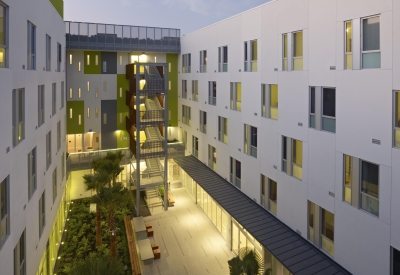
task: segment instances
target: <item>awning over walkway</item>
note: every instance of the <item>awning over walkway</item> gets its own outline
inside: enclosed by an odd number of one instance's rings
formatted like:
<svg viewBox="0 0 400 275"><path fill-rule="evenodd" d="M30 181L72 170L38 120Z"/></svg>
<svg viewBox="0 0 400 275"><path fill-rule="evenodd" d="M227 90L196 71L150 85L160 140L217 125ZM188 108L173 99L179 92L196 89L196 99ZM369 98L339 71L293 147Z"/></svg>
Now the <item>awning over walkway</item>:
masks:
<svg viewBox="0 0 400 275"><path fill-rule="evenodd" d="M317 274L321 275L346 274L352 274L346 270L283 223L235 187L193 156L182 157L174 158L175 162L236 220L260 243L267 249L292 273L298 275L306 275Z"/></svg>

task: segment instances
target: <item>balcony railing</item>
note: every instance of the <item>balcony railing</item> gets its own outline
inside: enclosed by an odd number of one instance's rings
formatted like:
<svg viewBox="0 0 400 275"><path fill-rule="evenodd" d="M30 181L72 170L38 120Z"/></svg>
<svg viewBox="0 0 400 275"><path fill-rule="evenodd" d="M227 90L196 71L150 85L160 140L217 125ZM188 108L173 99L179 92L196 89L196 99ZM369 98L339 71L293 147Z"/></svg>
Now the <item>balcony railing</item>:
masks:
<svg viewBox="0 0 400 275"><path fill-rule="evenodd" d="M163 52L180 53L180 29L133 26L77 22L65 21L66 33L66 49L73 49L108 50L158 52Z"/></svg>

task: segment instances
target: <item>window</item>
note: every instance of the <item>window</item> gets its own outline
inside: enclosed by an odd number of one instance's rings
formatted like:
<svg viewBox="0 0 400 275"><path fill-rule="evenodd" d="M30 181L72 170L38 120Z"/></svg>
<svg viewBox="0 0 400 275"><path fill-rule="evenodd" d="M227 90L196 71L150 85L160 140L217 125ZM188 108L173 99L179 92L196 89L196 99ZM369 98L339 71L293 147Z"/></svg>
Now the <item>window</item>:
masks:
<svg viewBox="0 0 400 275"><path fill-rule="evenodd" d="M32 23L28 21L28 32L27 30L28 36L28 41L27 45L28 49L27 50L28 55L27 60L27 69L30 70L35 70L36 68L36 26L32 24Z"/></svg>
<svg viewBox="0 0 400 275"><path fill-rule="evenodd" d="M99 93L98 90L99 92L98 88L95 88L95 97L98 98L99 94Z"/></svg>
<svg viewBox="0 0 400 275"><path fill-rule="evenodd" d="M122 65L122 60L123 62L122 56L120 56L119 61L119 65ZM155 58L155 64L156 62L156 56Z"/></svg>
<svg viewBox="0 0 400 275"><path fill-rule="evenodd" d="M44 85L39 85L38 88L38 127L40 127L45 121L45 95L44 91L45 87Z"/></svg>
<svg viewBox="0 0 400 275"><path fill-rule="evenodd" d="M78 70L80 73L81 69L81 62L78 62Z"/></svg>
<svg viewBox="0 0 400 275"><path fill-rule="evenodd" d="M98 107L96 107L95 110L95 117L98 118L99 110L98 112Z"/></svg>
<svg viewBox="0 0 400 275"><path fill-rule="evenodd" d="M57 153L61 147L61 122L60 120L57 124Z"/></svg>
<svg viewBox="0 0 400 275"><path fill-rule="evenodd" d="M0 2L0 68L2 67L6 67L7 46L8 29L7 22L7 7L2 3L4 2Z"/></svg>
<svg viewBox="0 0 400 275"><path fill-rule="evenodd" d="M310 105L309 123L309 127L315 129L316 127L316 123L315 100L315 87L310 87L310 100L309 107Z"/></svg>
<svg viewBox="0 0 400 275"><path fill-rule="evenodd" d="M36 156L37 158L36 151L36 146L28 155L28 199L30 199L35 191L37 187L37 179L36 175L37 167Z"/></svg>
<svg viewBox="0 0 400 275"><path fill-rule="evenodd" d="M73 97L73 90L71 87L69 90L69 98L72 99Z"/></svg>
<svg viewBox="0 0 400 275"><path fill-rule="evenodd" d="M244 153L245 153L256 158L257 158L257 128L246 124L244 124Z"/></svg>
<svg viewBox="0 0 400 275"><path fill-rule="evenodd" d="M46 223L45 210L45 192L44 190L39 200L39 238L41 237Z"/></svg>
<svg viewBox="0 0 400 275"><path fill-rule="evenodd" d="M293 32L293 70L303 70L303 31Z"/></svg>
<svg viewBox="0 0 400 275"><path fill-rule="evenodd" d="M216 171L216 148L210 145L208 145L208 166L215 171Z"/></svg>
<svg viewBox="0 0 400 275"><path fill-rule="evenodd" d="M46 34L46 71L51 71L51 38L50 36Z"/></svg>
<svg viewBox="0 0 400 275"><path fill-rule="evenodd" d="M184 145L185 150L187 150L187 133L186 131L182 129L182 141Z"/></svg>
<svg viewBox="0 0 400 275"><path fill-rule="evenodd" d="M362 69L373 68L381 68L381 62L380 39L380 16L373 17L367 18L362 19Z"/></svg>
<svg viewBox="0 0 400 275"><path fill-rule="evenodd" d="M52 183L53 199L53 203L54 203L57 196L57 167L56 167L53 172L52 175Z"/></svg>
<svg viewBox="0 0 400 275"><path fill-rule="evenodd" d="M218 71L221 72L227 72L228 70L228 46L223 46L218 48Z"/></svg>
<svg viewBox="0 0 400 275"><path fill-rule="evenodd" d="M70 54L69 57L69 64L72 65L73 57L72 59L72 54Z"/></svg>
<svg viewBox="0 0 400 275"><path fill-rule="evenodd" d="M87 108L87 117L90 118L90 108Z"/></svg>
<svg viewBox="0 0 400 275"><path fill-rule="evenodd" d="M61 102L61 109L64 108L64 102L65 98L64 89L64 81L62 81L61 84L61 100L60 98Z"/></svg>
<svg viewBox="0 0 400 275"><path fill-rule="evenodd" d="M87 61L87 65L90 65L90 55L87 55L87 59L86 57Z"/></svg>
<svg viewBox="0 0 400 275"><path fill-rule="evenodd" d="M200 52L200 73L204 73L207 72L207 51L205 50L201 51Z"/></svg>
<svg viewBox="0 0 400 275"><path fill-rule="evenodd" d="M282 171L301 180L302 178L302 141L296 140L282 135Z"/></svg>
<svg viewBox="0 0 400 275"><path fill-rule="evenodd" d="M57 43L57 72L61 72L62 54L62 48L60 43Z"/></svg>
<svg viewBox="0 0 400 275"><path fill-rule="evenodd" d="M228 144L228 118L226 118L219 116L218 119L218 140L225 143L226 144Z"/></svg>
<svg viewBox="0 0 400 275"><path fill-rule="evenodd" d="M262 84L261 89L261 112L262 116L267 118L278 119L278 85L272 84L268 85L266 84ZM268 110L267 108L268 105Z"/></svg>
<svg viewBox="0 0 400 275"><path fill-rule="evenodd" d="M192 153L197 159L198 157L199 146L198 142L199 144L198 138L193 135L192 138Z"/></svg>
<svg viewBox="0 0 400 275"><path fill-rule="evenodd" d="M274 181L263 175L261 175L261 199L260 201L262 206L271 212L275 215L277 215L277 182Z"/></svg>
<svg viewBox="0 0 400 275"><path fill-rule="evenodd" d="M250 51L250 63L251 65L249 69L253 72L257 71L258 63L257 65L258 55L258 45L257 40L252 40L254 41L250 41L250 46L251 44Z"/></svg>
<svg viewBox="0 0 400 275"><path fill-rule="evenodd" d="M352 65L353 60L352 49L353 49L352 45L353 39L353 33L352 22L350 21L346 22L345 23L345 69L350 69L350 71L353 67L353 63Z"/></svg>
<svg viewBox="0 0 400 275"><path fill-rule="evenodd" d="M334 257L334 214L310 201L308 201L308 240L316 246L320 248L332 257Z"/></svg>
<svg viewBox="0 0 400 275"><path fill-rule="evenodd" d="M74 109L70 108L69 117L71 120L73 117L73 110Z"/></svg>
<svg viewBox="0 0 400 275"><path fill-rule="evenodd" d="M119 90L119 97L122 98L122 93L123 95L122 88L123 87L120 87ZM89 82L88 83L89 85Z"/></svg>
<svg viewBox="0 0 400 275"><path fill-rule="evenodd" d="M182 98L187 99L187 80L182 80Z"/></svg>
<svg viewBox="0 0 400 275"><path fill-rule="evenodd" d="M16 147L25 137L25 90L23 89L16 89L12 91L12 131L13 146Z"/></svg>
<svg viewBox="0 0 400 275"><path fill-rule="evenodd" d="M81 98L81 88L78 88L78 98Z"/></svg>
<svg viewBox="0 0 400 275"><path fill-rule="evenodd" d="M230 158L230 182L238 188L240 189L241 187L241 162L231 157Z"/></svg>
<svg viewBox="0 0 400 275"><path fill-rule="evenodd" d="M185 125L191 126L191 107L183 105L182 106L182 123L187 124Z"/></svg>
<svg viewBox="0 0 400 275"><path fill-rule="evenodd" d="M231 82L230 85L230 109L233 110L241 111L242 92L241 82Z"/></svg>
<svg viewBox="0 0 400 275"><path fill-rule="evenodd" d="M103 83L103 91L107 91L107 83L105 80ZM141 90L142 90L142 89L141 88Z"/></svg>
<svg viewBox="0 0 400 275"><path fill-rule="evenodd" d="M394 94L394 102L395 100L394 107L394 146L400 148L400 92L398 91L397 90Z"/></svg>
<svg viewBox="0 0 400 275"><path fill-rule="evenodd" d="M61 181L63 181L65 174L65 153L63 152L61 156Z"/></svg>
<svg viewBox="0 0 400 275"><path fill-rule="evenodd" d="M209 81L209 98L208 103L215 106L216 105L217 97L216 99L217 90L215 89L217 89L216 85L217 87L216 81Z"/></svg>
<svg viewBox="0 0 400 275"><path fill-rule="evenodd" d="M81 115L78 115L78 125L81 125ZM107 117L105 113L104 116L104 124L107 124Z"/></svg>
<svg viewBox="0 0 400 275"><path fill-rule="evenodd" d="M46 136L46 170L48 169L51 164L51 130Z"/></svg>
<svg viewBox="0 0 400 275"><path fill-rule="evenodd" d="M0 183L0 245L4 242L5 238L9 235L9 177L7 177L1 182Z"/></svg>
<svg viewBox="0 0 400 275"><path fill-rule="evenodd" d="M98 66L99 62L98 63L99 58L98 60L98 55L95 55L95 65Z"/></svg>
<svg viewBox="0 0 400 275"><path fill-rule="evenodd" d="M361 160L361 199L360 208L376 216L379 216L379 166L375 164Z"/></svg>
<svg viewBox="0 0 400 275"><path fill-rule="evenodd" d="M52 83L52 115L54 116L56 113L56 83Z"/></svg>
<svg viewBox="0 0 400 275"><path fill-rule="evenodd" d="M191 54L183 54L182 57L182 73L190 73L191 71Z"/></svg>
<svg viewBox="0 0 400 275"><path fill-rule="evenodd" d="M393 247L391 247L391 275L400 275L400 251L398 250Z"/></svg>
<svg viewBox="0 0 400 275"><path fill-rule="evenodd" d="M198 102L198 80L192 80L192 100Z"/></svg>
<svg viewBox="0 0 400 275"><path fill-rule="evenodd" d="M106 73L107 71L107 61L103 61L103 73Z"/></svg>
<svg viewBox="0 0 400 275"><path fill-rule="evenodd" d="M248 41L244 42L244 71L249 71L248 66L248 42L246 42Z"/></svg>
<svg viewBox="0 0 400 275"><path fill-rule="evenodd" d="M288 43L287 34L283 34L283 65L283 71L288 71Z"/></svg>
<svg viewBox="0 0 400 275"><path fill-rule="evenodd" d="M207 113L203 111L200 111L200 118L199 122L200 128L200 132L205 133L206 133L207 127Z"/></svg>
<svg viewBox="0 0 400 275"><path fill-rule="evenodd" d="M336 132L336 92L335 88L315 87L310 87L309 106L310 104L309 113L309 127L317 130L321 130L334 133ZM322 106L318 104L320 104L322 97Z"/></svg>
<svg viewBox="0 0 400 275"><path fill-rule="evenodd" d="M345 201L351 204L352 203L351 196L352 196L351 193L352 186L351 188L352 174L352 164L351 166L352 159L350 156L346 155L344 155L344 180L343 178L344 184L344 189L343 196Z"/></svg>
<svg viewBox="0 0 400 275"><path fill-rule="evenodd" d="M26 243L25 238L26 240L26 235L25 230L24 230L19 240L14 249L14 275L25 275L26 273Z"/></svg>
<svg viewBox="0 0 400 275"><path fill-rule="evenodd" d="M87 91L90 92L90 82L88 80L87 85Z"/></svg>

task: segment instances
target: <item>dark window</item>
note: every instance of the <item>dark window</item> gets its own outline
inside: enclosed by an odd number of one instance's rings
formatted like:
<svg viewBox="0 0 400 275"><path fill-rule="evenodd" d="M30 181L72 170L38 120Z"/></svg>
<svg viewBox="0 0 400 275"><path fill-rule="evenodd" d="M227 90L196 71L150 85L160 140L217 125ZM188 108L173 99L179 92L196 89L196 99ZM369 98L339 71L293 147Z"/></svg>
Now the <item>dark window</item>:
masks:
<svg viewBox="0 0 400 275"><path fill-rule="evenodd" d="M240 162L236 160L236 177L239 179L241 179L241 162Z"/></svg>
<svg viewBox="0 0 400 275"><path fill-rule="evenodd" d="M310 113L315 114L315 87L311 87L310 96Z"/></svg>
<svg viewBox="0 0 400 275"><path fill-rule="evenodd" d="M257 147L257 128L255 127L251 127L251 145L255 147Z"/></svg>
<svg viewBox="0 0 400 275"><path fill-rule="evenodd" d="M392 248L392 275L400 275L400 251L394 248Z"/></svg>
<svg viewBox="0 0 400 275"><path fill-rule="evenodd" d="M324 88L323 91L323 114L324 116L335 117L335 89L329 88Z"/></svg>

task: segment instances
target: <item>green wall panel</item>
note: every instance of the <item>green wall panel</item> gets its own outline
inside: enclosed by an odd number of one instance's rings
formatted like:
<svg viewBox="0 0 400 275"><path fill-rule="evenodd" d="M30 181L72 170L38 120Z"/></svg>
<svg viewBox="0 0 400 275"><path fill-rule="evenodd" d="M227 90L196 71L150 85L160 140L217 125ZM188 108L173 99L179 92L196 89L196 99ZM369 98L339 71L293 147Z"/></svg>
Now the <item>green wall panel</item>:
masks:
<svg viewBox="0 0 400 275"><path fill-rule="evenodd" d="M166 54L166 61L167 63L171 63L171 72L168 73L168 77L171 82L171 88L168 92L168 109L171 113L171 116L169 122L168 120L168 125L172 127L177 127L178 125L178 54Z"/></svg>
<svg viewBox="0 0 400 275"><path fill-rule="evenodd" d="M67 101L67 134L80 134L84 133L84 117L85 119L84 112L84 101ZM81 115L81 123L79 126L79 115ZM70 109L72 109L72 118L70 118Z"/></svg>
<svg viewBox="0 0 400 275"><path fill-rule="evenodd" d="M63 19L64 5L63 0L50 0L51 3Z"/></svg>
<svg viewBox="0 0 400 275"><path fill-rule="evenodd" d="M129 90L129 83L127 79L125 74L118 74L117 77L116 97L117 99L117 129L121 131L117 134L117 148L124 148L129 147L129 133L125 130L126 126L126 121L125 117L129 115L129 108L126 104L126 91ZM122 112L122 121L119 119ZM120 91L122 87L122 98Z"/></svg>
<svg viewBox="0 0 400 275"><path fill-rule="evenodd" d="M84 74L101 74L101 52L99 51L84 51ZM91 56L90 57L90 62L88 66L87 64L87 55ZM98 61L97 66L95 62L96 56L97 55L98 57Z"/></svg>

